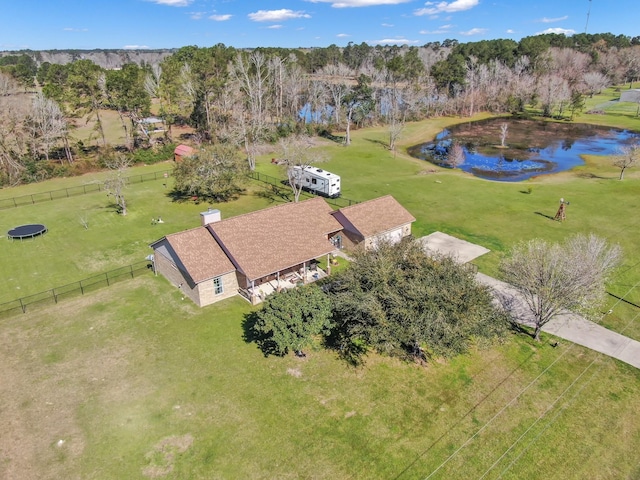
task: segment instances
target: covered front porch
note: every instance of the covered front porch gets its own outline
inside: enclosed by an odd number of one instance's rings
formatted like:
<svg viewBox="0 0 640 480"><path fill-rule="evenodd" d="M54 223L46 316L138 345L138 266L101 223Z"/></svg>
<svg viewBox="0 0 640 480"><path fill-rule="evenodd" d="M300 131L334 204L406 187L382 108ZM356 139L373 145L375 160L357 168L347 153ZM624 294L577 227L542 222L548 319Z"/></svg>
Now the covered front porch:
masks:
<svg viewBox="0 0 640 480"><path fill-rule="evenodd" d="M240 289L240 294L246 299L254 305L261 303L267 296L285 289L293 288L314 282L326 277L330 274L330 268L331 254L327 255L325 269L321 269L319 260L313 260L291 268L281 271L260 279L251 281L247 289Z"/></svg>

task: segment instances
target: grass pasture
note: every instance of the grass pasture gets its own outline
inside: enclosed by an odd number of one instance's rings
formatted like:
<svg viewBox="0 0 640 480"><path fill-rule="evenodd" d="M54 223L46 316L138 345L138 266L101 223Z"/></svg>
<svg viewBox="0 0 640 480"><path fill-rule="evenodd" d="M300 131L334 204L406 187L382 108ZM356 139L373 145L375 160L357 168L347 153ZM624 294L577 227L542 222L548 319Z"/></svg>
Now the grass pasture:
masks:
<svg viewBox="0 0 640 480"><path fill-rule="evenodd" d="M524 337L512 338L504 345L424 368L372 355L364 368L354 369L339 361L331 351L309 352L308 358L264 358L254 345L243 342L243 315L250 307L237 297L211 309L199 309L186 301L161 278L148 275L36 313L4 319L1 331L0 393L5 405L0 413L3 478L174 478L380 478L421 479L438 469L432 478L507 478L635 478L640 472L633 460L640 444L640 372L599 354L565 343L554 349L547 343L536 345Z"/></svg>
<svg viewBox="0 0 640 480"><path fill-rule="evenodd" d="M148 274L55 305L0 319L0 479L250 478L521 479L640 478L640 370L566 342L553 349L547 336L540 345L523 336L511 336L500 346L421 367L371 354L365 367L351 368L329 351L310 351L306 359L264 357L254 344L244 341L243 317L252 307L239 297L199 310L162 278ZM349 149L329 142L323 145L331 159L323 167L342 176L344 197L360 200L391 193L416 216L416 236L439 230L485 246L492 252L476 261L481 271L495 275L500 258L513 242L537 236L557 241L574 232L594 232L622 245L626 261L607 288L628 300L640 303L640 248L637 244L640 172L632 168L621 183L608 158L588 157L585 166L565 173L514 184L484 181L384 150L385 129L355 131ZM150 252L147 244L168 233L199 225L199 214L210 204L172 203L161 180L128 186L129 216L117 217L103 192L0 211L0 236L13 226L29 222L44 222L51 230L43 237L21 242L5 242L0 250L0 303L144 259ZM640 309L611 298L614 314L603 316L603 325L640 340ZM228 217L283 201L264 197L260 184L249 184L247 194L228 204L212 205ZM104 178L99 174L0 190L0 198L56 189ZM409 146L433 135L453 119L438 119L408 126L401 142ZM560 196L571 201L565 223L552 222ZM272 175L279 173L267 155L259 161L258 170ZM131 174L167 169L168 165L131 168ZM640 130L640 121L629 118L626 127ZM159 215L166 223L152 226L151 218ZM87 216L89 229L82 227L80 216Z"/></svg>

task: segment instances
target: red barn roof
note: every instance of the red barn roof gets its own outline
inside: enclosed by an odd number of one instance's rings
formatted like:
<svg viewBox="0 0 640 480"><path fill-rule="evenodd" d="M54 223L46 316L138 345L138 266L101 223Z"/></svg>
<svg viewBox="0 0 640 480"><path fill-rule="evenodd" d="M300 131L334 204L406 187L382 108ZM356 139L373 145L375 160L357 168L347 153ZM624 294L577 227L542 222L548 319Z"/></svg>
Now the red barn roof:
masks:
<svg viewBox="0 0 640 480"><path fill-rule="evenodd" d="M174 151L174 154L179 156L186 157L193 155L194 151L194 149L193 148L186 145L181 144L176 147Z"/></svg>

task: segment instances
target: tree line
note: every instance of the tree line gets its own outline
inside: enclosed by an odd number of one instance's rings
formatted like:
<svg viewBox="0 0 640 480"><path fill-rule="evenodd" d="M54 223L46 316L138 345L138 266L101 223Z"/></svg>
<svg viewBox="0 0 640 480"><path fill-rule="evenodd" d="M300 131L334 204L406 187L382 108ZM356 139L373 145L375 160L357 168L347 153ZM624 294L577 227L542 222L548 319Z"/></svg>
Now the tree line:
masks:
<svg viewBox="0 0 640 480"><path fill-rule="evenodd" d="M209 47L184 46L157 64L126 64L119 70L105 70L85 58L63 65L37 62L26 53L0 57L0 185L9 185L43 178L52 174L50 159L71 166L84 146L73 137L73 119L92 119L100 146L109 146L102 116L106 109L118 113L125 151L151 147L153 142L139 122L153 111L162 119L166 142L172 142L174 126L187 124L195 130L194 143L231 145L241 151L249 169L254 169L257 152L264 146L292 134L329 135L349 145L351 128L375 124L388 126L388 148L393 150L406 122L442 115L472 115L480 110L495 113L519 113L532 106L547 116L571 116L584 107L584 98L612 84L629 83L630 88L640 74L640 38L609 34L580 34L569 37L558 33L523 38L518 42L503 39L464 43L451 40L418 46L370 46L365 43L307 49L261 48L240 50L220 44ZM35 92L25 97L24 91Z"/></svg>

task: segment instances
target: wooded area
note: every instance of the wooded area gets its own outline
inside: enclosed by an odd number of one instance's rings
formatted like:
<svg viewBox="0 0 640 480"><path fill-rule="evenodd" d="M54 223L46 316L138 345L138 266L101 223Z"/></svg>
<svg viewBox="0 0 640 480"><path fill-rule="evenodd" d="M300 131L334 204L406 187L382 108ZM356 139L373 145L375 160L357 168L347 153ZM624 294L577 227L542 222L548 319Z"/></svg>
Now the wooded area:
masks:
<svg viewBox="0 0 640 480"><path fill-rule="evenodd" d="M0 187L69 173L78 156L96 154L73 134L78 121L93 123L100 148L118 147L129 152L173 141L175 127L187 125L195 132L191 140L195 144L227 144L242 150L251 170L260 147L292 134L343 136L348 146L352 126L388 125L388 148L392 150L406 122L442 115L472 115L479 111L520 114L533 107L546 117L571 117L583 108L584 98L610 85L628 83L630 89L640 74L640 37L608 34L547 34L523 38L520 42L504 39L465 43L449 40L416 47L354 45L307 49L261 48L243 51L220 44L210 47L185 46L155 64L126 63L119 69L105 69L84 58L65 64L39 62L37 52L18 52L0 57ZM105 135L103 116L107 110L118 114L124 145L113 145ZM151 134L141 121L153 113L162 121L161 136Z"/></svg>

